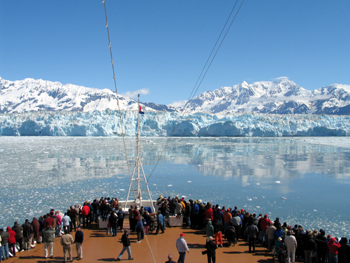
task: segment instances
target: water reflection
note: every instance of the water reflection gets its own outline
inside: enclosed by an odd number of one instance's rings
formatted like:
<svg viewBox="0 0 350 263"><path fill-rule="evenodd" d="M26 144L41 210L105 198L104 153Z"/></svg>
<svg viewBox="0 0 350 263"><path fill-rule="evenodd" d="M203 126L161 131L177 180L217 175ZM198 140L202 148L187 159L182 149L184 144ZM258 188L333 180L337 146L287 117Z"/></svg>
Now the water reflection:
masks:
<svg viewBox="0 0 350 263"><path fill-rule="evenodd" d="M242 206L254 212L268 212L280 216L291 223L295 221L310 224L322 215L325 221L333 222L327 229L339 228L334 223L348 227L350 215L344 208L347 199L346 188L350 181L350 138L312 138L145 138L142 143L142 160L147 178L157 164L149 183L153 196L160 194L182 194L189 197L207 199L221 204ZM128 170L123 141L119 138L55 137L0 137L0 179L2 183L0 193L3 198L0 206L9 213L0 215L0 222L6 222L3 226L14 223L12 219L36 215L53 207L63 209L70 204L97 197L114 195L125 199L126 192L122 190L128 188ZM136 154L135 141L127 140L126 146L131 172ZM24 203L32 204L21 211L16 209ZM296 209L291 211L290 205ZM329 197L336 196L336 200Z"/></svg>

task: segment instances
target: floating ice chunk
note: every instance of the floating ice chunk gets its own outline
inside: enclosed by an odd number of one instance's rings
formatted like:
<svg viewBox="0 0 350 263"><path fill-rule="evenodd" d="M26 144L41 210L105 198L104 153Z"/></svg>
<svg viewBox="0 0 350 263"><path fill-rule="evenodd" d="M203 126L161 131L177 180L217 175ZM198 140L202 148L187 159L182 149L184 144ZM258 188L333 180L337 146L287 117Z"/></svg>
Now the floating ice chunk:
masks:
<svg viewBox="0 0 350 263"><path fill-rule="evenodd" d="M246 186L250 185L248 184L250 183L246 183Z"/></svg>
<svg viewBox="0 0 350 263"><path fill-rule="evenodd" d="M119 189L119 191L125 191L125 189Z"/></svg>
<svg viewBox="0 0 350 263"><path fill-rule="evenodd" d="M312 211L317 212L317 210L315 209Z"/></svg>
<svg viewBox="0 0 350 263"><path fill-rule="evenodd" d="M191 181L188 181L188 183L191 183Z"/></svg>
<svg viewBox="0 0 350 263"><path fill-rule="evenodd" d="M280 184L282 182L278 181L275 181L276 184Z"/></svg>
<svg viewBox="0 0 350 263"><path fill-rule="evenodd" d="M257 209L260 209L260 206L256 206Z"/></svg>
<svg viewBox="0 0 350 263"><path fill-rule="evenodd" d="M152 185L156 186L156 184L154 184Z"/></svg>
<svg viewBox="0 0 350 263"><path fill-rule="evenodd" d="M172 184L170 184L166 186L171 187L172 187Z"/></svg>
<svg viewBox="0 0 350 263"><path fill-rule="evenodd" d="M262 196L262 198L265 198L265 196Z"/></svg>
<svg viewBox="0 0 350 263"><path fill-rule="evenodd" d="M259 186L260 184L261 183L257 183L255 184Z"/></svg>
<svg viewBox="0 0 350 263"><path fill-rule="evenodd" d="M248 198L248 201L252 201L252 199L250 198Z"/></svg>
<svg viewBox="0 0 350 263"><path fill-rule="evenodd" d="M198 168L199 167L202 165L198 164Z"/></svg>
<svg viewBox="0 0 350 263"><path fill-rule="evenodd" d="M283 201L284 200L288 199L286 197L282 197Z"/></svg>

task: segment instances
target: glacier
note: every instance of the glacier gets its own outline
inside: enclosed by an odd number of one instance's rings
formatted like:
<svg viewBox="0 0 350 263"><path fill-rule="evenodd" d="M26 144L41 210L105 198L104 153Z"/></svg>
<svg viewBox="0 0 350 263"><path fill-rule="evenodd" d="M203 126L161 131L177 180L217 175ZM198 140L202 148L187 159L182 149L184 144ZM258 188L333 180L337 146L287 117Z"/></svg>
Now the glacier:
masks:
<svg viewBox="0 0 350 263"><path fill-rule="evenodd" d="M82 112L32 112L22 113L0 114L0 136L123 136L135 136L137 129L137 119L140 117L140 130L141 136L154 137L180 136L187 137L214 137L218 136L237 137L272 137L295 136L350 136L350 116L330 115L313 115L297 114L291 115L247 113L238 114L228 113L211 114L207 113L187 113L156 111L150 111L138 116L138 111L121 111L121 117L119 111L106 110L104 111Z"/></svg>

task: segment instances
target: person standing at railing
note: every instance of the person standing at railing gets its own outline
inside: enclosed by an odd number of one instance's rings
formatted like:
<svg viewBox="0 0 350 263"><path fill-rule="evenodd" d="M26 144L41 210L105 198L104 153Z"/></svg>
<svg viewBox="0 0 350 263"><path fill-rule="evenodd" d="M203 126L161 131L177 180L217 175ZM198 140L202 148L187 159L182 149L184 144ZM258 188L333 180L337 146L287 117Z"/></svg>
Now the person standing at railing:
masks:
<svg viewBox="0 0 350 263"><path fill-rule="evenodd" d="M295 254L297 246L297 242L295 237L291 234L291 231L287 231L287 235L285 239L285 244L287 248L287 257L288 263L295 263Z"/></svg>

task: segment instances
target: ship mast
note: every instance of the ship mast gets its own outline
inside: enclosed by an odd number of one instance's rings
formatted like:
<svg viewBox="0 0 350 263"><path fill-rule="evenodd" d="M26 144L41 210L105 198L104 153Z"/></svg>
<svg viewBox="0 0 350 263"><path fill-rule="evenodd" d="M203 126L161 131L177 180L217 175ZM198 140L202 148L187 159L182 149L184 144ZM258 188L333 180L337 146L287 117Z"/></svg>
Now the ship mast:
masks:
<svg viewBox="0 0 350 263"><path fill-rule="evenodd" d="M140 109L138 114L137 123L137 154L133 171L132 178L131 176L130 184L125 205L125 210L128 203L130 194L132 191L134 198L134 202L136 206L140 207L142 206L142 202L146 203L147 201L147 206L151 207L152 211L155 211L154 205L151 196L145 174L143 168L140 156L141 145L140 134L140 117L141 113L140 100L140 94L138 94L138 108ZM142 192L147 192L149 200L142 200ZM143 190L142 188L143 185Z"/></svg>

